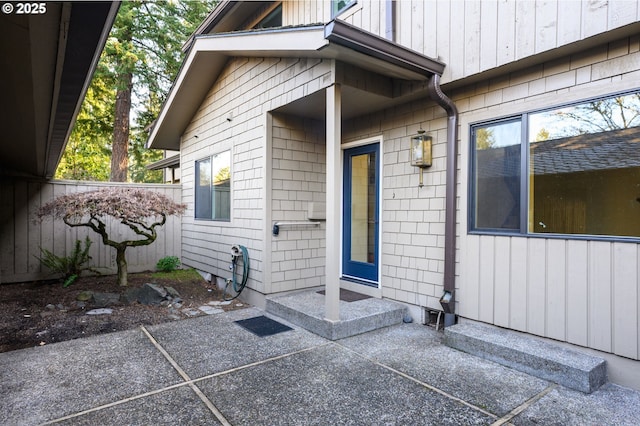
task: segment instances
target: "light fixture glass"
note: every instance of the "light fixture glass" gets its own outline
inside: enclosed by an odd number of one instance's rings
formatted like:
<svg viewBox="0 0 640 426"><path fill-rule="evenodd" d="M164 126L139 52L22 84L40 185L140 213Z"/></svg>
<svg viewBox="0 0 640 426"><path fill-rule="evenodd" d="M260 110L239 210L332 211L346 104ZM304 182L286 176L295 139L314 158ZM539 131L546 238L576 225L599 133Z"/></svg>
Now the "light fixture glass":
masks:
<svg viewBox="0 0 640 426"><path fill-rule="evenodd" d="M418 130L418 135L411 137L411 144L410 155L411 165L422 168L429 167L432 165L432 137L424 134L424 130Z"/></svg>

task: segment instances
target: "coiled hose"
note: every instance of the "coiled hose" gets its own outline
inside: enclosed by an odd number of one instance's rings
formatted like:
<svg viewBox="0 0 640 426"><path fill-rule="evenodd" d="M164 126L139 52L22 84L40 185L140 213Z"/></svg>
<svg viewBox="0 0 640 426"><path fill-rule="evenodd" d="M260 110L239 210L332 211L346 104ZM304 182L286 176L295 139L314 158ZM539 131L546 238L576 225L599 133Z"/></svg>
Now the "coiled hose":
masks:
<svg viewBox="0 0 640 426"><path fill-rule="evenodd" d="M242 278L239 283L236 278L237 274L237 270L238 258L241 256L232 255L232 262L231 266L232 274L232 278L227 280L223 296L225 301L230 301L236 299L240 294L246 285L249 276L250 266L248 251L245 246L240 245L237 247L241 250L242 264ZM230 285L235 293L232 297L228 290Z"/></svg>

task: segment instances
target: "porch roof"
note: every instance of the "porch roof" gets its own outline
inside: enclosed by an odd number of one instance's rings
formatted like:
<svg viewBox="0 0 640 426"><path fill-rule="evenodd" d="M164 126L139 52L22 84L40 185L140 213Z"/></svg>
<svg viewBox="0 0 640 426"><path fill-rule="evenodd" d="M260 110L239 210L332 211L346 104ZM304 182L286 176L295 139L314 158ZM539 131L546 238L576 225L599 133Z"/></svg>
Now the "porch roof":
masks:
<svg viewBox="0 0 640 426"><path fill-rule="evenodd" d="M230 57L267 57L335 59L395 79L414 81L425 81L434 74L442 75L445 64L385 39L338 20L334 20L327 24L242 31L200 36L196 37L146 143L148 148L179 150L181 136Z"/></svg>

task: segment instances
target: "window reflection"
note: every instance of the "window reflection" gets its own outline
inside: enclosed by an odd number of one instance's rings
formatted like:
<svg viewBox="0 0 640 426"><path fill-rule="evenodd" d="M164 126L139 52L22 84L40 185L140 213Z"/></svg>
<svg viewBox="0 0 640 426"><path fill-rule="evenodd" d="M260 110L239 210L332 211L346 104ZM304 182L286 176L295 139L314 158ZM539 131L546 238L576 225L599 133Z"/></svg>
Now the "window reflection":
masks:
<svg viewBox="0 0 640 426"><path fill-rule="evenodd" d="M473 128L473 212L471 227L476 230L575 235L594 235L628 237L640 237L640 92L635 92L598 99L569 106L521 115L512 120L478 125ZM528 172L524 177L520 175L521 156L525 156ZM520 227L519 217L528 217L526 230ZM520 198L520 189L528 188L528 196Z"/></svg>
<svg viewBox="0 0 640 426"><path fill-rule="evenodd" d="M476 150L475 161L476 180L475 201L476 209L475 222L476 228L491 229L511 229L516 230L520 228L520 205L521 123L519 120L474 128L474 134Z"/></svg>
<svg viewBox="0 0 640 426"><path fill-rule="evenodd" d="M230 220L230 184L231 180L230 167L231 156L229 150L202 160L196 161L196 182L197 182L195 194L195 217L203 219L226 220Z"/></svg>

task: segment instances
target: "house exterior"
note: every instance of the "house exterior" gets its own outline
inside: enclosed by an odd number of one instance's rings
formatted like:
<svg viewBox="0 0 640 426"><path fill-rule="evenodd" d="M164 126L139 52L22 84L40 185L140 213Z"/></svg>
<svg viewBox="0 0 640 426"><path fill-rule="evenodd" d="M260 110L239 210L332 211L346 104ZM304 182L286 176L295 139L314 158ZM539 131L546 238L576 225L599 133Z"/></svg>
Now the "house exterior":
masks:
<svg viewBox="0 0 640 426"><path fill-rule="evenodd" d="M182 220L182 263L223 278L229 277L230 249L235 243L247 246L251 260L250 280L243 296L260 307L268 295L326 286L328 320L340 320L335 302L340 287L406 304L416 321L431 310L448 312L450 319L478 321L565 343L607 357L611 379L640 389L640 250L640 2L635 0L606 1L300 1L272 2L220 2L185 47L186 59L148 141L151 148L180 151L182 198L189 208ZM420 135L431 141L431 165L423 169L412 165L411 139Z"/></svg>

